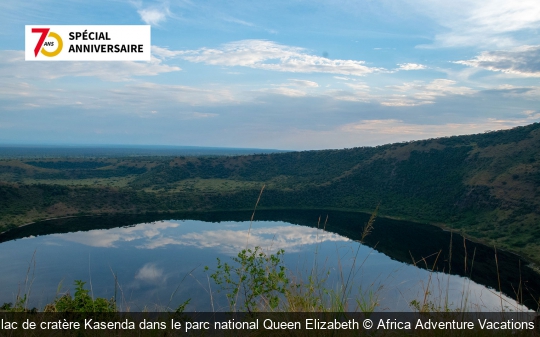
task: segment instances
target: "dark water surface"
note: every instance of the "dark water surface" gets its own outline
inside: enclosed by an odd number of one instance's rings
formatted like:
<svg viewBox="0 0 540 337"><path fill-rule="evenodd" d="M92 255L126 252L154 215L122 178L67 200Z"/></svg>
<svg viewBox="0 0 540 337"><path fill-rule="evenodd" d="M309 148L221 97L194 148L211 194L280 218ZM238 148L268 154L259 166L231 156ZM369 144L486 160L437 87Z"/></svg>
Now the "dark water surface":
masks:
<svg viewBox="0 0 540 337"><path fill-rule="evenodd" d="M364 245L359 244L363 227L370 215L355 213L315 210L289 211L258 211L249 234L251 212L221 212L69 218L40 222L0 234L0 303L15 301L17 295L27 294L31 305L40 308L65 291L73 292L73 280L85 280L95 296L116 298L121 309L130 311L174 309L187 299L191 299L187 311L228 310L224 296L209 279L203 266L215 267L217 257L227 262L248 244L262 247L266 252L273 253L280 249L285 249L284 262L295 279L306 279L315 269L319 276L329 275L325 287L339 294L352 269L350 298L363 297L378 302L378 310L408 311L412 300L423 301L425 292L429 292L428 300L435 305L479 311L524 310L514 299L518 298L530 308L536 309L536 301L540 295L540 277L517 256L507 252L497 250L497 264L494 249L465 240L460 236L429 225L378 218L370 235L366 237ZM350 300L350 310L356 309L356 301Z"/></svg>

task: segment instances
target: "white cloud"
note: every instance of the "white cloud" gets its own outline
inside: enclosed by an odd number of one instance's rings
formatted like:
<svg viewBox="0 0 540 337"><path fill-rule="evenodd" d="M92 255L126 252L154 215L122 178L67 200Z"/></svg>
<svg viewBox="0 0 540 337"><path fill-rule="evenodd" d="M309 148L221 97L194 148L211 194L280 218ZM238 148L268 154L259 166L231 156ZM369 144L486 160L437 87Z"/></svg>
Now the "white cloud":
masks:
<svg viewBox="0 0 540 337"><path fill-rule="evenodd" d="M225 17L224 19L225 21L238 24L250 27L254 27L256 25L252 23L232 17Z"/></svg>
<svg viewBox="0 0 540 337"><path fill-rule="evenodd" d="M461 134L471 134L484 132L487 130L500 130L510 128L528 123L522 119L510 120L500 120L491 118L486 120L480 121L473 123L457 123L435 124L417 124L407 123L401 120L394 119L380 120L364 120L357 123L353 123L342 126L341 130L345 132L360 133L370 133L406 136L414 136L410 139L420 139L449 136Z"/></svg>
<svg viewBox="0 0 540 337"><path fill-rule="evenodd" d="M194 112L190 114L184 119L195 119L210 118L218 116L218 114L214 113L208 113Z"/></svg>
<svg viewBox="0 0 540 337"><path fill-rule="evenodd" d="M329 90L324 93L337 100L356 102L378 102L382 105L387 106L415 106L435 103L437 98L452 95L470 95L476 93L477 91L467 87L461 86L456 86L457 82L446 79L436 79L428 83L421 81L408 82L401 85L386 86L383 91L371 87L365 83L360 82L350 83L345 83L345 85L354 91L340 90Z"/></svg>
<svg viewBox="0 0 540 337"><path fill-rule="evenodd" d="M318 83L313 81L305 80L293 79L289 79L289 82L293 85L301 87L305 87L314 88L319 87Z"/></svg>
<svg viewBox="0 0 540 337"><path fill-rule="evenodd" d="M179 85L169 85L146 82L132 82L116 85L112 88L90 88L83 91L77 88L69 89L44 88L38 84L29 84L22 81L18 82L0 81L0 98L9 101L3 108L20 109L31 109L40 106L46 107L57 106L72 106L77 109L100 111L110 111L111 107L122 107L114 111L119 115L126 115L133 114L138 115L170 117L177 119L191 120L209 118L217 116L215 113L186 111L180 104L195 106L213 106L219 104L234 103L238 102L234 94L225 88L205 89ZM159 110L159 114L151 112Z"/></svg>
<svg viewBox="0 0 540 337"><path fill-rule="evenodd" d="M540 28L540 2L536 0L522 0L518 1L496 0L485 1L481 0L456 0L452 1L440 0L405 0L410 7L434 19L437 23L446 28L446 32L436 35L434 46L448 47L465 46L485 46L495 47L514 46L524 40L532 39L534 35L528 37L526 33Z"/></svg>
<svg viewBox="0 0 540 337"><path fill-rule="evenodd" d="M153 45L152 44L151 49L152 56L157 57L162 59L174 57L179 55L180 53L177 51L172 51L166 48L161 47Z"/></svg>
<svg viewBox="0 0 540 337"><path fill-rule="evenodd" d="M345 90L327 90L324 94L334 99L339 101L360 102L369 102L373 99L375 99L375 97L367 92L360 90L353 92Z"/></svg>
<svg viewBox="0 0 540 337"><path fill-rule="evenodd" d="M71 76L76 77L96 77L106 81L116 82L129 80L136 76L154 76L164 73L180 71L180 67L165 65L160 59L152 58L150 62L136 62L132 61L114 62L24 62L24 51L5 51L0 51L0 78L31 79L54 79Z"/></svg>
<svg viewBox="0 0 540 337"><path fill-rule="evenodd" d="M291 127L284 132L274 134L270 133L264 136L272 140L272 145L284 147L288 144L295 144L296 148L303 149L328 149L330 143L333 148L341 148L359 146L371 146L398 142L478 133L482 133L489 130L503 130L540 121L540 113L534 113L530 115L525 115L521 118L509 119L482 118L472 119L467 122L433 124L421 124L395 119L368 119L346 124L325 130L319 130L303 129Z"/></svg>
<svg viewBox="0 0 540 337"><path fill-rule="evenodd" d="M413 106L434 103L437 97L441 96L456 95L468 95L476 93L477 91L467 87L459 86L455 86L456 82L448 79L436 79L427 84L422 81L417 81L405 83L401 85L388 86L387 88L398 92L401 94L395 94L385 98L383 96L381 104L388 106Z"/></svg>
<svg viewBox="0 0 540 337"><path fill-rule="evenodd" d="M498 119L494 118L480 119L467 123L424 124L414 124L395 119L363 120L356 123L351 123L340 127L341 132L383 136L381 135L397 136L407 140L432 138L481 133L490 130L500 130L509 129L517 126L526 125L536 121L540 120L540 113L534 112L524 112L525 118L505 119Z"/></svg>
<svg viewBox="0 0 540 337"><path fill-rule="evenodd" d="M360 83L346 83L346 87L347 86L355 90L366 91L368 91L370 88L367 84L359 82Z"/></svg>
<svg viewBox="0 0 540 337"><path fill-rule="evenodd" d="M305 91L297 89L295 89L285 86L281 86L283 87L271 88L267 88L263 89L255 90L255 92L267 93L280 95L292 97L302 97L308 95Z"/></svg>
<svg viewBox="0 0 540 337"><path fill-rule="evenodd" d="M309 80L289 79L288 82L283 83L272 86L275 86L270 88L264 88L251 91L257 93L265 93L274 94L292 97L301 97L305 96L309 94L313 94L313 89L319 87L318 83Z"/></svg>
<svg viewBox="0 0 540 337"><path fill-rule="evenodd" d="M308 54L304 48L282 45L271 41L261 40L244 40L225 44L217 49L202 48L197 50L177 51L171 51L164 48L155 48L155 53L165 57L179 56L188 61L212 65L229 66L240 66L252 68L285 72L306 73L327 73L347 75L362 76L376 72L384 71L384 69L366 66L364 61L348 60L333 60L319 56Z"/></svg>
<svg viewBox="0 0 540 337"><path fill-rule="evenodd" d="M129 99L130 104L141 106L169 103L185 103L193 105L211 105L219 103L231 103L236 101L235 97L228 89L222 88L213 88L204 89L193 87L178 85L157 84L150 82L146 82L129 85L122 88L111 90L111 95L107 95L113 100L118 98ZM197 112L188 114L194 118L212 117L215 114L202 114Z"/></svg>
<svg viewBox="0 0 540 337"><path fill-rule="evenodd" d="M327 90L324 94L334 99L339 101L360 102L369 102L373 100L378 100L378 97L370 92L370 87L366 84L362 82L357 82L353 83L345 83L345 85L353 90L352 92L348 90L336 89Z"/></svg>
<svg viewBox="0 0 540 337"><path fill-rule="evenodd" d="M412 99L404 95L393 95L391 96L386 98L381 104L385 106L401 107L405 107L416 106L427 104L432 104L435 102L431 100L418 100Z"/></svg>
<svg viewBox="0 0 540 337"><path fill-rule="evenodd" d="M540 119L540 111L534 110L526 110L521 113L526 117L523 120L527 122L527 123L538 122Z"/></svg>
<svg viewBox="0 0 540 337"><path fill-rule="evenodd" d="M404 71L413 70L422 70L427 68L425 65L412 63L405 63L403 64L398 64L399 66L398 70L406 70Z"/></svg>
<svg viewBox="0 0 540 337"><path fill-rule="evenodd" d="M160 23L166 21L167 17L171 15L168 4L161 4L161 5L138 9L137 11L140 16L141 20L145 23L149 25L155 25L159 26Z"/></svg>
<svg viewBox="0 0 540 337"><path fill-rule="evenodd" d="M504 72L505 73L531 77L540 77L540 45L536 45L534 46L522 46L509 51L485 51L471 60L465 60L454 62L456 63L466 65L471 67L487 69L487 70Z"/></svg>

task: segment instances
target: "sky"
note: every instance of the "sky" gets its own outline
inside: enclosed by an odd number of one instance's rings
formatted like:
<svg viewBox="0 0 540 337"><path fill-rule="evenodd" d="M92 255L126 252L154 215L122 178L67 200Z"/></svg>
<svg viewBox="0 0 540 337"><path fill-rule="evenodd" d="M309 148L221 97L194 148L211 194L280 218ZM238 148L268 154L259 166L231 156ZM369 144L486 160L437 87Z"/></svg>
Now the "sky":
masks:
<svg viewBox="0 0 540 337"><path fill-rule="evenodd" d="M334 1L272 0L264 1L182 0L156 1L9 0L0 2L0 144L103 144L206 146L303 150L349 148L505 129L540 121L540 0L472 0L353 0ZM24 62L24 25L141 25L151 25L152 61L96 62Z"/></svg>

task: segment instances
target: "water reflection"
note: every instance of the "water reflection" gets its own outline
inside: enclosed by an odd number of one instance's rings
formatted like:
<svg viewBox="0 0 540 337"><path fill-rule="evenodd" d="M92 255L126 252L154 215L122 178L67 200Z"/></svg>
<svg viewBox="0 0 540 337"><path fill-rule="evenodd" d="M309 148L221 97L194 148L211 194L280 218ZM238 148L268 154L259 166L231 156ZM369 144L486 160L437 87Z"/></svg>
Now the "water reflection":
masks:
<svg viewBox="0 0 540 337"><path fill-rule="evenodd" d="M92 230L84 232L79 232L63 234L53 234L52 237L56 237L65 240L74 242L93 247L99 247L116 248L119 243L124 242L138 241L144 239L148 241L157 240L157 237L162 237L162 231L169 228L177 228L180 224L176 222L164 221L153 223L145 223L130 227L114 228L107 230ZM46 242L49 244L52 242L48 241Z"/></svg>
<svg viewBox="0 0 540 337"><path fill-rule="evenodd" d="M64 291L69 289L74 279L91 280L95 296L111 297L116 295L123 310L161 310L173 308L188 298L193 298L188 310L204 311L213 308L226 308L226 301L210 294L217 289L208 283L208 277L203 271L204 266L215 266L216 257L233 256L247 245L259 246L269 253L284 248L286 265L295 278L303 278L315 271L322 274L330 273L325 287L338 293L349 271L354 266L351 296L370 296L379 303L378 310L411 310L410 301L424 299L424 294L429 293L427 300L437 307L466 308L483 311L500 310L504 306L516 311L525 309L510 298L464 277L442 273L433 273L425 269L446 270L451 264L453 273L461 273L462 265L469 263L467 269L469 274L472 261L467 261L475 250L476 258L474 262L477 279L491 282L489 252L469 242L470 255L460 255L455 247L454 259L461 261L449 261L447 253L441 250L449 245L448 234L432 227L416 228L415 224L378 219L375 229L368 238L366 246L354 241L359 235L357 214L333 213L325 231L316 228L318 214L303 212L260 212L258 217L268 220L251 223L236 220L250 218L244 214L233 213L213 214L190 214L191 218L203 218L207 220L161 220L157 217L127 217L68 219L35 225L35 232L31 226L0 235L0 262L6 272L0 275L0 303L13 301L25 279L30 258L36 250L36 267L33 273L31 300L34 306L42 307L54 298L59 282L63 280ZM520 276L513 273L512 255L501 253L499 262L509 262L500 266L502 284L508 288L514 287L513 278L519 277L534 289L538 279L523 272ZM411 266L411 259L426 261L424 269ZM454 245L464 245L459 236L454 236ZM439 262L428 256L438 251ZM280 217L285 218L287 222L275 220ZM353 300L351 309L355 309Z"/></svg>
<svg viewBox="0 0 540 337"><path fill-rule="evenodd" d="M216 248L222 253L235 254L248 246L253 247L257 246L269 251L276 251L280 249L284 249L288 252L298 252L301 246L325 242L336 241L350 241L346 238L332 233L323 232L319 230L311 228L304 228L292 226L279 226L255 228L248 232L244 229L239 229L209 230L198 233L194 232L174 237L159 237L147 240L145 244L136 247L140 248L153 249L173 244L191 246L201 249L208 248Z"/></svg>
<svg viewBox="0 0 540 337"><path fill-rule="evenodd" d="M106 230L92 230L85 232L81 232L62 234L52 234L51 237L95 247L118 248L122 242L137 242L133 247L139 249L149 249L164 248L170 245L179 245L190 246L201 249L216 248L220 253L235 254L247 247L261 247L268 251L276 251L282 248L288 252L298 252L301 246L325 242L346 242L350 239L314 228L309 228L291 225L273 225L269 227L260 227L258 222L255 229L249 230L239 223L229 223L218 226L231 228L229 229L205 230L198 232L193 226L199 226L191 221L186 222L160 221L159 222L139 224L131 227L114 228ZM187 227L180 231L168 231L182 225ZM58 242L47 241L43 243L50 245L59 244Z"/></svg>
<svg viewBox="0 0 540 337"><path fill-rule="evenodd" d="M164 270L162 268L158 268L155 263L147 263L136 272L135 279L140 280L144 282L155 284L162 284L166 283L166 279L163 275Z"/></svg>

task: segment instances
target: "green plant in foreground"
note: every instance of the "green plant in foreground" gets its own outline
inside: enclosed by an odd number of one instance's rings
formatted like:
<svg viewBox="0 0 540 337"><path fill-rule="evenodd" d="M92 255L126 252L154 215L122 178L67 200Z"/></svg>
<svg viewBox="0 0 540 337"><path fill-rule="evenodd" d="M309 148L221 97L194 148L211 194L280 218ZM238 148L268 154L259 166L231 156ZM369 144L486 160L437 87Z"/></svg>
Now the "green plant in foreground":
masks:
<svg viewBox="0 0 540 337"><path fill-rule="evenodd" d="M5 312L37 312L37 308L28 309L26 306L27 302L27 296L25 293L23 296L19 296L18 295L14 306L12 302L6 303L5 303L1 306L0 307L0 312L4 311Z"/></svg>
<svg viewBox="0 0 540 337"><path fill-rule="evenodd" d="M261 311L275 311L278 307L281 299L286 293L289 280L286 274L286 268L282 264L282 256L285 250L279 250L276 254L266 255L259 246L252 249L245 249L238 253L237 257L233 258L234 264L224 263L218 258L218 263L215 271L210 276L220 288L220 291L225 291L231 311L236 311L238 310L250 312ZM204 270L209 271L208 266Z"/></svg>
<svg viewBox="0 0 540 337"><path fill-rule="evenodd" d="M89 294L89 290L84 288L85 282L76 279L75 283L76 289L73 297L68 293L65 294L57 298L51 303L47 305L44 310L46 312L115 312L117 311L115 299L108 300L104 298L99 298L93 299Z"/></svg>

